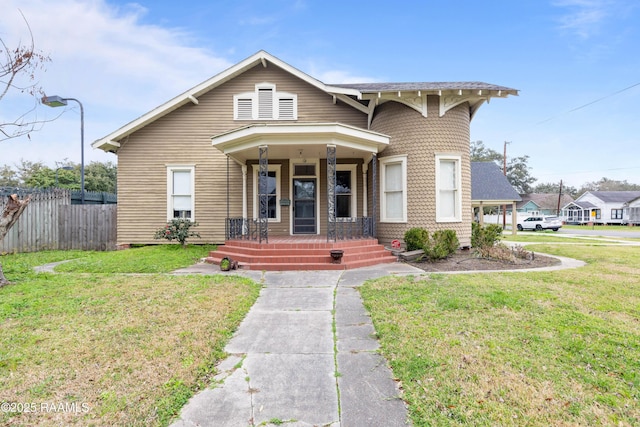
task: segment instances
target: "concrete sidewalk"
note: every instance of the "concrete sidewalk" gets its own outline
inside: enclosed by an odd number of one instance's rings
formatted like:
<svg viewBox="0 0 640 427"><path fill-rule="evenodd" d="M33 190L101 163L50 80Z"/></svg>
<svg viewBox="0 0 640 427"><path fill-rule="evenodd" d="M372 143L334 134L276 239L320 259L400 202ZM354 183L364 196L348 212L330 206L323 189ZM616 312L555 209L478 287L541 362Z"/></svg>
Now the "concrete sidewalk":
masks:
<svg viewBox="0 0 640 427"><path fill-rule="evenodd" d="M283 422L288 426L403 426L408 424L407 413L401 394L383 357L377 354L378 344L370 317L364 308L356 287L368 279L392 274L419 275L424 272L406 264L397 263L343 271L264 272L239 270L237 274L251 278L264 284L258 299L225 349L231 355L218 366L217 384L195 395L182 410L179 419L172 426L243 426L274 425ZM214 266L198 265L182 271L178 274L206 273Z"/></svg>

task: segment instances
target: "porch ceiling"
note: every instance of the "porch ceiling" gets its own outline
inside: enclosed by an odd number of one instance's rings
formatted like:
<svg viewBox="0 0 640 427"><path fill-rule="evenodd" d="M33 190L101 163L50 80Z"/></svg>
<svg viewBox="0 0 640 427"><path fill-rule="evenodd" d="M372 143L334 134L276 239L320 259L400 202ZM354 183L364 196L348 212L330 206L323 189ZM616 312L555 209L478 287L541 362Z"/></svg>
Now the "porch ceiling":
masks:
<svg viewBox="0 0 640 427"><path fill-rule="evenodd" d="M268 146L268 157L275 159L306 158L326 158L326 145L335 145L337 158L361 158L368 162L372 154L380 153L388 146L390 137L386 135L338 123L318 124L253 124L211 137L213 146L239 163L244 165L247 160L253 160L258 159L259 155L258 147L264 145Z"/></svg>

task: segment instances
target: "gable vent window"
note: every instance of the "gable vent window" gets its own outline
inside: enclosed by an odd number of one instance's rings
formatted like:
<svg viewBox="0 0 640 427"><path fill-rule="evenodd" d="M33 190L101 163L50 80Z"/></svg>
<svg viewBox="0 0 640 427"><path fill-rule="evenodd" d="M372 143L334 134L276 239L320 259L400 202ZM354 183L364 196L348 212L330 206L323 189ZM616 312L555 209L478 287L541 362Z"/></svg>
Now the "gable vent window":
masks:
<svg viewBox="0 0 640 427"><path fill-rule="evenodd" d="M279 98L279 118L282 120L292 120L295 118L294 103L293 98Z"/></svg>
<svg viewBox="0 0 640 427"><path fill-rule="evenodd" d="M248 120L252 119L252 99L248 98L239 98L236 103L237 107L237 119L244 120Z"/></svg>
<svg viewBox="0 0 640 427"><path fill-rule="evenodd" d="M265 83L255 85L255 91L234 95L234 120L297 120L297 95L284 92L277 92L275 84Z"/></svg>
<svg viewBox="0 0 640 427"><path fill-rule="evenodd" d="M273 119L273 89L258 89L258 119Z"/></svg>

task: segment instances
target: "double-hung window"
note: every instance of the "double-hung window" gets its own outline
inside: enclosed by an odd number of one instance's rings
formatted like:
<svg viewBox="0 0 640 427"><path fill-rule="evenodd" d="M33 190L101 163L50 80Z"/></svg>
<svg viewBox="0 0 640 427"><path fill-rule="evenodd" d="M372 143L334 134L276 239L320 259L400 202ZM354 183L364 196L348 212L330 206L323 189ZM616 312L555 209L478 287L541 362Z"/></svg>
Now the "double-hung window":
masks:
<svg viewBox="0 0 640 427"><path fill-rule="evenodd" d="M167 168L167 220L179 218L195 221L194 206L195 206L194 187L195 166L191 165L169 165Z"/></svg>
<svg viewBox="0 0 640 427"><path fill-rule="evenodd" d="M623 219L623 209L612 209L611 212L611 217L612 221L614 219L619 220Z"/></svg>
<svg viewBox="0 0 640 427"><path fill-rule="evenodd" d="M234 95L234 120L297 120L297 95L284 92L277 92L275 84L267 83L262 83L255 85L255 91Z"/></svg>
<svg viewBox="0 0 640 427"><path fill-rule="evenodd" d="M391 156L380 159L381 173L380 181L381 185L380 191L381 197L381 222L407 222L407 156Z"/></svg>
<svg viewBox="0 0 640 427"><path fill-rule="evenodd" d="M280 222L280 207L279 203L280 197L280 191L281 165L268 165L268 169L266 178L267 184L267 189L266 193L267 197L267 218L269 222ZM253 216L255 218L259 218L260 210L259 183L259 165L253 165L253 187L254 191Z"/></svg>
<svg viewBox="0 0 640 427"><path fill-rule="evenodd" d="M461 157L453 155L436 155L436 222L461 222Z"/></svg>

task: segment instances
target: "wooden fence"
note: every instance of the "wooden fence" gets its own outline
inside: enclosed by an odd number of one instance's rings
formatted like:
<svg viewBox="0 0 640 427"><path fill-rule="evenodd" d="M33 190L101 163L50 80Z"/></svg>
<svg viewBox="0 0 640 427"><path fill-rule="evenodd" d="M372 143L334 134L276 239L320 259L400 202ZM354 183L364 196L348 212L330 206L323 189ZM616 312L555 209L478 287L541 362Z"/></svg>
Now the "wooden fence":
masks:
<svg viewBox="0 0 640 427"><path fill-rule="evenodd" d="M116 250L116 231L117 205L113 204L101 205L71 205L71 196L69 190L52 189L44 191L20 194L21 198L31 196L31 201L21 216L0 244L0 253L25 252L34 252L44 250ZM0 213L4 208L7 197L2 195L0 202Z"/></svg>

